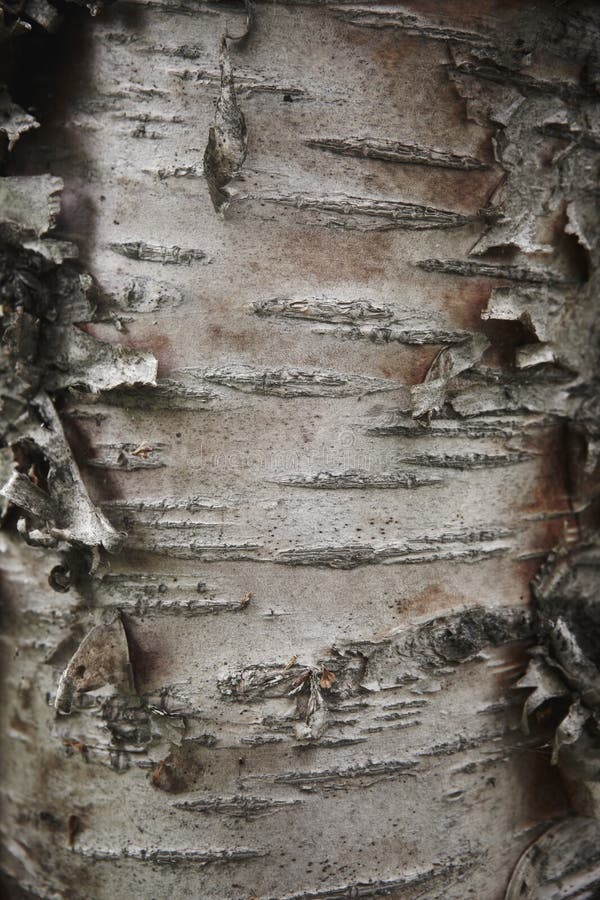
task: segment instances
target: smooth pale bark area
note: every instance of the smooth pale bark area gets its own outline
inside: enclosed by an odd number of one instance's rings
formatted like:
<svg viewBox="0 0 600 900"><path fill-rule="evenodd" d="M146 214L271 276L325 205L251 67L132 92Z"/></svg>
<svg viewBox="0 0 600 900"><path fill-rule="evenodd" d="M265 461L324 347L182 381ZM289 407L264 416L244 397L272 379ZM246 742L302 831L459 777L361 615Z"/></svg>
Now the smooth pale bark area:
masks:
<svg viewBox="0 0 600 900"><path fill-rule="evenodd" d="M501 898L522 850L570 808L540 723L526 735L521 728L523 694L513 687L528 665L530 581L549 551L572 531L561 400L553 379L526 382L514 363L520 347L538 346L519 316L485 314L493 289L561 290L579 280L583 239L569 235L561 196L541 202L560 138L539 136L548 159L527 171L529 132L511 133L521 150L502 167L493 152L500 119L468 114L468 90L450 76L457 73L512 111L513 91L532 107L522 115L541 134L552 113L541 104L576 99L581 63L561 41L519 64L504 86L471 73L460 60L529 42L539 4L501 2L303 5L259 3L246 41L225 41L249 145L227 209L214 210L202 162L220 91L219 53L223 35L243 33L243 8L174 0L127 0L67 28L54 76L55 103L39 131L21 142L18 171L64 178L59 235L74 241L98 288L98 315L83 329L108 342L151 352L158 360L158 385L92 393L71 391L58 410L90 495L115 527L128 533L124 546L64 594L50 590L47 575L60 558L5 534L3 548L4 632L3 869L36 896L80 898L271 898L314 897ZM78 694L68 716L53 709L62 672L92 626L97 642L110 641L116 686ZM503 211L517 230L482 259L470 251L498 220L482 212L504 180ZM433 364L441 410L417 391ZM455 408L444 405L446 381L462 375Z"/></svg>

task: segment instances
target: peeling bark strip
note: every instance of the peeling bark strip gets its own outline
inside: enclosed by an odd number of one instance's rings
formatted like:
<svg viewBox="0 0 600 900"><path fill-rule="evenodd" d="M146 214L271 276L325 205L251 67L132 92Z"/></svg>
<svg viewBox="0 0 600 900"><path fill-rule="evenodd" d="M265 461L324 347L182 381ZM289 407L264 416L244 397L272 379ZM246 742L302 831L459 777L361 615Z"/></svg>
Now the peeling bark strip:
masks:
<svg viewBox="0 0 600 900"><path fill-rule="evenodd" d="M496 533L466 534L454 536L448 533L437 536L424 536L407 543L388 546L357 545L335 546L313 546L279 551L274 561L293 566L323 566L344 569L349 569L364 565L385 564L410 564L448 559L460 559L466 561L478 562L488 556L503 555L510 547L506 540L510 533L500 531Z"/></svg>
<svg viewBox="0 0 600 900"><path fill-rule="evenodd" d="M482 650L525 639L531 634L531 624L526 613L508 609L491 612L478 608L435 619L382 640L357 642L334 647L331 655L313 667L304 667L294 658L287 664L251 667L225 676L217 685L222 695L243 704L263 704L274 710L273 699L296 698L293 731L289 715L279 721L272 716L261 720L263 741L271 731L283 735L279 739L320 743L325 734L334 742L358 743L363 735L420 726L428 701L415 699L381 703L378 694L401 690L409 684L412 695L427 694L436 678L445 680L454 674L456 667L478 657ZM393 777L396 773L413 774L420 766L418 759L403 759L307 772L292 772L278 777L278 782L296 786L303 790L312 785L328 790L341 789L349 780ZM454 752L449 747L427 747L415 756ZM360 717L351 716L355 700L360 710Z"/></svg>
<svg viewBox="0 0 600 900"><path fill-rule="evenodd" d="M357 471L349 471L340 473L320 472L315 474L292 476L284 476L276 480L279 483L297 487L335 490L358 489L386 489L405 488L412 489L423 486L429 486L441 483L442 479L435 476L421 476L412 472L383 473L379 475Z"/></svg>
<svg viewBox="0 0 600 900"><path fill-rule="evenodd" d="M413 683L425 673L451 674L451 667L475 658L486 646L497 646L531 637L531 620L526 612L509 608L492 611L476 608L433 619L413 628L401 629L392 637L379 640L351 643L334 648L334 655L320 662L319 667L335 675L329 686L327 696L337 703L362 694L366 690L382 691L407 681ZM310 672L296 662L289 666L252 668L226 678L219 683L220 692L242 702L260 701L272 697L293 696L299 687L308 685ZM362 661L358 669L355 664L357 657Z"/></svg>
<svg viewBox="0 0 600 900"><path fill-rule="evenodd" d="M203 866L211 864L239 862L265 856L264 852L249 848L238 848L209 851L168 849L164 848L159 849L132 847L125 848L121 851L116 851L111 848L105 849L95 847L87 850L81 846L76 852L94 861L106 861L130 859L165 866L171 866L188 863L197 866Z"/></svg>
<svg viewBox="0 0 600 900"><path fill-rule="evenodd" d="M196 813L211 814L226 813L236 818L252 818L270 814L279 810L300 804L300 800L274 800L267 798L250 797L245 795L235 797L224 798L192 799L173 803L176 808Z"/></svg>
<svg viewBox="0 0 600 900"><path fill-rule="evenodd" d="M506 891L505 900L558 896L565 897L594 897L600 885L600 825L597 820L575 817L554 826L526 850L516 867Z"/></svg>
<svg viewBox="0 0 600 900"><path fill-rule="evenodd" d="M62 2L0 3L0 38L21 41L0 61L0 263L3 514L0 554L5 675L2 687L0 870L4 893L103 900L135 894L156 898L436 897L453 900L591 893L597 888L598 733L597 520L598 401L598 6L589 0L539 5L533 2L259 3L256 28L250 3L199 3L194 0L81 0L96 20ZM56 28L62 15L70 20L47 55L42 30ZM543 560L529 610L529 581Z"/></svg>
<svg viewBox="0 0 600 900"><path fill-rule="evenodd" d="M445 25L436 25L426 18L411 14L402 9L388 8L384 6L372 9L367 5L353 4L346 6L341 2L338 6L338 16L357 26L379 29L385 29L389 28L402 31L408 34L440 41L465 43L476 47L482 45L486 50L487 36L472 31L458 29Z"/></svg>
<svg viewBox="0 0 600 900"><path fill-rule="evenodd" d="M204 381L245 392L281 396L281 397L322 396L340 397L396 390L398 386L391 381L317 370L271 369L262 369L250 366L231 366L218 369L209 369L197 373Z"/></svg>
<svg viewBox="0 0 600 900"><path fill-rule="evenodd" d="M459 864L443 863L427 869L421 869L399 878L389 879L370 880L366 882L353 882L331 889L324 889L308 893L286 895L282 900L344 900L349 897L355 898L384 896L392 896L394 891L401 890L405 894L413 888L418 890L430 884L434 890L445 884L449 886L470 868L475 865L475 860Z"/></svg>

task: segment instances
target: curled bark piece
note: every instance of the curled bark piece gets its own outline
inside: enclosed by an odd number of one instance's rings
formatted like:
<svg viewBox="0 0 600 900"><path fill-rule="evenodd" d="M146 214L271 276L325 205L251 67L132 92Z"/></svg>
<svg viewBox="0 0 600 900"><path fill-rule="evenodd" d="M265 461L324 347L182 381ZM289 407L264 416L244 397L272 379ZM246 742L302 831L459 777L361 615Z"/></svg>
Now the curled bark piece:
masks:
<svg viewBox="0 0 600 900"><path fill-rule="evenodd" d="M552 755L552 763L557 764L559 760L559 755L562 747L567 747L576 745L580 740L584 733L584 726L592 714L582 705L580 701L576 701L571 706L568 714L559 725L556 731Z"/></svg>
<svg viewBox="0 0 600 900"><path fill-rule="evenodd" d="M60 209L60 200L59 195L63 187L62 179L49 175L5 177L0 180L0 238L14 242L40 237L53 227Z"/></svg>
<svg viewBox="0 0 600 900"><path fill-rule="evenodd" d="M581 633L577 634L569 626L563 617L559 616L549 632L551 650L553 657L559 668L563 673L566 681L575 689L590 708L600 707L600 672L595 662L586 655L580 643Z"/></svg>
<svg viewBox="0 0 600 900"><path fill-rule="evenodd" d="M47 388L53 390L81 384L93 393L133 384L156 385L157 361L152 354L115 346L97 339L75 327L65 328L47 329L49 368L46 381Z"/></svg>
<svg viewBox="0 0 600 900"><path fill-rule="evenodd" d="M327 707L321 691L320 683L320 677L318 672L312 671L310 675L309 684L309 691L304 720L296 725L295 732L297 738L303 740L311 740L317 739L322 736L327 727L328 715Z"/></svg>
<svg viewBox="0 0 600 900"><path fill-rule="evenodd" d="M233 43L240 48L245 44L254 26L255 16L255 8L254 3L249 0L243 0L245 15L244 27L242 31L239 35L233 35L227 27L225 38Z"/></svg>
<svg viewBox="0 0 600 900"><path fill-rule="evenodd" d="M26 511L37 519L47 522L53 520L55 513L54 506L49 495L36 484L26 475L20 472L14 472L2 488L2 495L12 504L22 510Z"/></svg>
<svg viewBox="0 0 600 900"><path fill-rule="evenodd" d="M600 825L596 820L582 817L574 817L559 823L548 830L526 850L517 863L506 890L505 900L547 900L551 898L590 897L596 896L600 863Z"/></svg>
<svg viewBox="0 0 600 900"><path fill-rule="evenodd" d="M7 89L4 85L0 85L0 133L6 135L8 151L12 150L21 135L31 129L39 127L39 123L34 117L27 113L19 106L12 101Z"/></svg>
<svg viewBox="0 0 600 900"><path fill-rule="evenodd" d="M416 418L441 410L445 403L448 385L451 380L461 373L471 368L479 361L490 344L486 337L480 334L475 334L468 340L460 344L443 348L437 355L428 371L422 384L413 387L411 394L413 409L412 416Z"/></svg>
<svg viewBox="0 0 600 900"><path fill-rule="evenodd" d="M214 208L219 212L224 212L232 199L232 194L228 185L239 173L247 155L247 133L244 115L238 107L231 64L227 44L227 36L222 39L219 59L221 74L221 90L216 109L215 122L210 126L208 140L204 156L204 171Z"/></svg>
<svg viewBox="0 0 600 900"><path fill-rule="evenodd" d="M85 693L110 685L119 693L129 695L134 691L133 675L130 660L127 639L121 618L117 616L110 624L95 626L86 636L69 662L60 679L55 700L55 707L58 712L64 714L70 713L74 695Z"/></svg>
<svg viewBox="0 0 600 900"><path fill-rule="evenodd" d="M600 547L597 542L579 545L568 554L564 553L554 555L542 571L534 586L538 633L547 658L560 670L571 689L576 690L591 708L600 707L600 695L598 691L598 679L600 675L600 649L597 638L600 621L600 601L597 594L597 581L600 564Z"/></svg>
<svg viewBox="0 0 600 900"><path fill-rule="evenodd" d="M580 784L600 781L600 651L598 640L600 621L600 602L596 591L600 558L597 542L576 547L570 554L560 553L551 558L534 584L536 627L539 642L526 674L518 683L518 687L535 689L525 702L524 713L525 720L545 703L556 704L562 718L557 727L553 744L552 763L560 765L567 776Z"/></svg>
<svg viewBox="0 0 600 900"><path fill-rule="evenodd" d="M533 689L531 694L527 697L523 709L522 724L524 732L529 733L529 718L541 707L550 700L561 699L569 696L569 692L564 683L557 674L545 662L542 658L533 658L524 676L516 683L515 687L525 689L529 688Z"/></svg>
<svg viewBox="0 0 600 900"><path fill-rule="evenodd" d="M482 313L482 319L489 321L518 321L530 331L532 340L537 339L536 343L527 344L517 349L515 362L519 368L527 368L536 365L555 363L572 373L583 371L586 366L585 351L578 337L579 329L585 327L584 322L574 322L571 308L560 291L546 286L521 285L493 288L487 307Z"/></svg>
<svg viewBox="0 0 600 900"><path fill-rule="evenodd" d="M45 393L39 393L31 402L39 417L36 423L31 421L23 437L13 442L13 448L25 459L41 459L47 467L46 490L34 484L28 476L18 472L13 475L0 491L2 495L25 513L29 521L27 532L34 542L46 545L50 542L64 541L93 550L102 547L113 552L121 546L124 535L117 532L102 513L92 502L83 483L52 402Z"/></svg>

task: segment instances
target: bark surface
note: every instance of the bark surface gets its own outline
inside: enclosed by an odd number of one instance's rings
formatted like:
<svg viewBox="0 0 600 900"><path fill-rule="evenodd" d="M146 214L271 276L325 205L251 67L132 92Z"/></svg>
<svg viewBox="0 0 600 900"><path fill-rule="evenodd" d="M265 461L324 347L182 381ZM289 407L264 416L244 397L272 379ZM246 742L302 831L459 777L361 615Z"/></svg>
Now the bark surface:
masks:
<svg viewBox="0 0 600 900"><path fill-rule="evenodd" d="M445 898L590 896L600 883L595 799L600 772L600 627L596 525L598 284L599 14L597 3L432 2L228 4L170 0L119 0L94 18L72 10L44 60L48 80L40 87L39 129L15 88L0 95L8 149L0 185L0 283L3 303L4 529L0 535L3 615L2 858L7 890L52 898ZM43 3L20 12L38 29ZM525 852L543 834L540 852Z"/></svg>

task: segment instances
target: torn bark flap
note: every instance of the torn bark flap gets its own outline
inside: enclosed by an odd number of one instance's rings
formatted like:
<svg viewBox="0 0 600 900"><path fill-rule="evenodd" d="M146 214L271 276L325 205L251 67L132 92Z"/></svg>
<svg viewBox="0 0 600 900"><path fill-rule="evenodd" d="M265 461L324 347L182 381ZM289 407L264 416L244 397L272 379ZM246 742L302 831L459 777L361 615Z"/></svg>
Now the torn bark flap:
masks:
<svg viewBox="0 0 600 900"><path fill-rule="evenodd" d="M12 477L1 490L1 494L25 512L29 520L27 530L35 543L47 544L49 539L55 543L62 540L91 549L101 547L114 552L121 545L124 535L117 532L90 499L68 445L59 419L51 401L46 394L40 393L31 402L39 417L37 423L29 419L26 435L13 443L13 449L19 450L27 458L33 453L45 460L48 467L46 491L32 484L25 475ZM32 527L38 533L33 538Z"/></svg>
<svg viewBox="0 0 600 900"><path fill-rule="evenodd" d="M426 375L423 383L414 387L411 392L413 407L412 416L416 418L440 410L446 401L446 394L449 382L459 374L471 368L479 361L490 344L486 337L480 334L475 334L468 340L460 344L443 348L436 357Z"/></svg>
<svg viewBox="0 0 600 900"><path fill-rule="evenodd" d="M0 85L0 132L6 135L8 142L8 150L11 151L15 144L22 134L31 129L39 127L39 122L32 116L27 113L11 100L9 93L5 86Z"/></svg>
<svg viewBox="0 0 600 900"><path fill-rule="evenodd" d="M224 212L232 198L232 193L228 185L239 173L247 155L247 133L245 119L237 103L232 70L227 44L227 38L223 37L220 50L221 92L217 104L214 124L210 126L208 140L204 156L204 171L215 210Z"/></svg>
<svg viewBox="0 0 600 900"><path fill-rule="evenodd" d="M53 227L60 209L60 193L63 187L62 179L49 175L8 177L0 178L0 238L16 242L27 239L40 237Z"/></svg>
<svg viewBox="0 0 600 900"><path fill-rule="evenodd" d="M597 896L598 878L598 867L600 863L600 824L592 818L572 817L553 826L527 848L517 863L506 890L505 900L540 900L544 898L592 897Z"/></svg>
<svg viewBox="0 0 600 900"><path fill-rule="evenodd" d="M244 26L242 32L238 35L232 34L227 26L225 38L233 42L240 48L245 44L254 26L255 14L255 8L254 3L249 0L243 0L244 12Z"/></svg>
<svg viewBox="0 0 600 900"><path fill-rule="evenodd" d="M536 625L538 644L525 676L517 683L517 687L534 689L525 702L524 721L545 704L553 704L560 716L553 743L552 762L560 765L567 775L581 782L600 780L600 655L598 645L598 632L600 621L600 604L598 600L598 571L600 556L597 542L580 544L568 554L564 551L551 557L540 574L534 586Z"/></svg>
<svg viewBox="0 0 600 900"><path fill-rule="evenodd" d="M71 711L72 700L75 693L82 694L110 685L118 692L129 696L134 690L133 679L126 633L119 615L109 625L97 625L86 636L64 670L58 686L55 703L58 713L67 714Z"/></svg>
<svg viewBox="0 0 600 900"><path fill-rule="evenodd" d="M81 384L93 393L133 384L156 385L157 361L154 355L127 348L116 347L106 342L101 341L71 325L70 328L49 328L46 354L49 361L49 369L47 377L47 387L53 390Z"/></svg>

